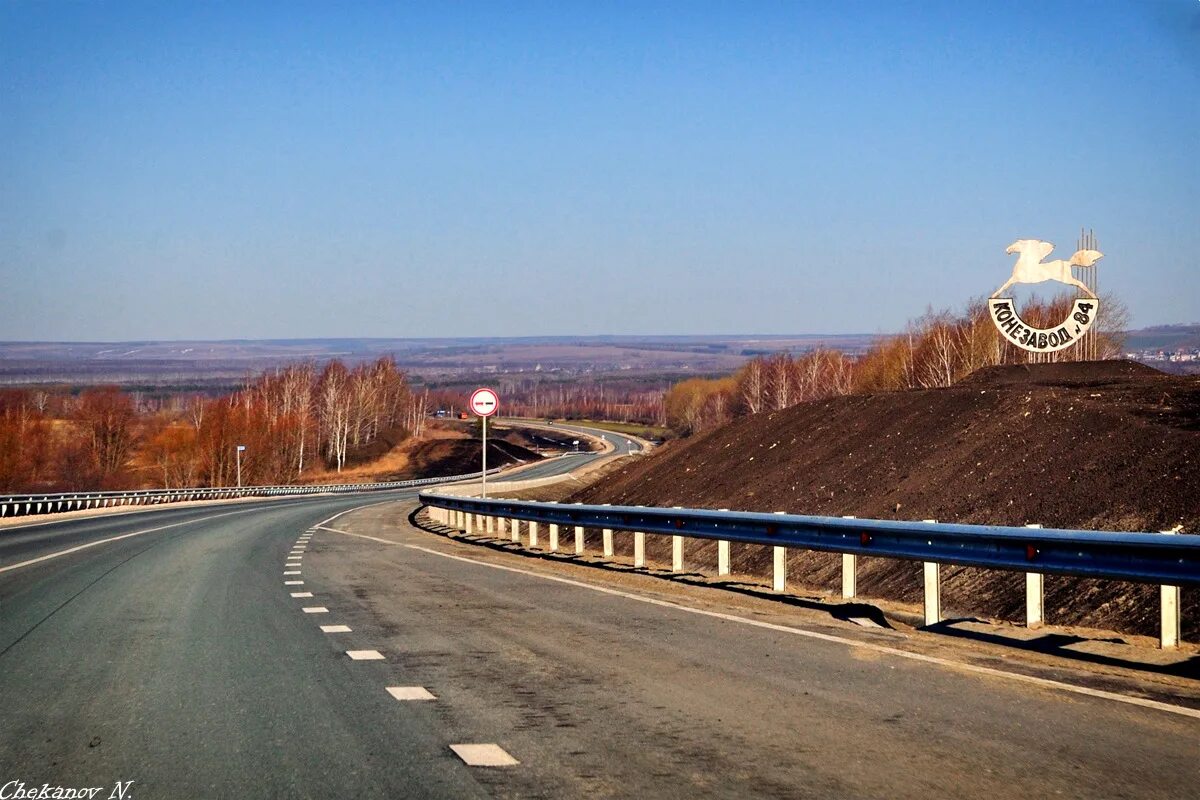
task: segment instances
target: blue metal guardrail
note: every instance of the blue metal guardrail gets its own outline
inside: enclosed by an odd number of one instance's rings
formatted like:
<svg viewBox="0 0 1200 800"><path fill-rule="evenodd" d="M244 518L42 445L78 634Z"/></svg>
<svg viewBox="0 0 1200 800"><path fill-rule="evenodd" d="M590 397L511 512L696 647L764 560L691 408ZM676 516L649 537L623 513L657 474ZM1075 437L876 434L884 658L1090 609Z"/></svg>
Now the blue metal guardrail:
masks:
<svg viewBox="0 0 1200 800"><path fill-rule="evenodd" d="M160 504L185 501L225 499L252 497L299 496L320 494L366 492L425 486L478 478L481 472L468 474L390 482L289 486L267 486L188 488L118 492L83 492L0 496L0 518L46 514L85 509ZM488 471L488 475L500 471L499 467Z"/></svg>
<svg viewBox="0 0 1200 800"><path fill-rule="evenodd" d="M424 505L443 509L540 523L671 535L977 567L1180 586L1200 586L1200 536L1137 532L1123 533L1015 527L859 519L691 509L569 504L462 497L422 491L419 498Z"/></svg>

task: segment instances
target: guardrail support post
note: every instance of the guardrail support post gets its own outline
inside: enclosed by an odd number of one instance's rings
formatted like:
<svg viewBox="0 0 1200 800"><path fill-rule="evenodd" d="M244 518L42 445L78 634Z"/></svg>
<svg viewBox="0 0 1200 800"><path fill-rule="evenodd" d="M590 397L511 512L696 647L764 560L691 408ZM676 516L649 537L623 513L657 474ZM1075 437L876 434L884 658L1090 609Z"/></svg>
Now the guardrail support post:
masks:
<svg viewBox="0 0 1200 800"><path fill-rule="evenodd" d="M520 520L512 517L509 521L510 525L511 541L515 543L520 543Z"/></svg>
<svg viewBox="0 0 1200 800"><path fill-rule="evenodd" d="M578 556L584 554L585 550L584 526L575 526L574 532L575 536L575 552Z"/></svg>
<svg viewBox="0 0 1200 800"><path fill-rule="evenodd" d="M939 564L935 562L923 562L924 572L924 621L926 626L936 624L941 621L940 597L940 573Z"/></svg>
<svg viewBox="0 0 1200 800"><path fill-rule="evenodd" d="M773 546L772 554L773 558L772 583L773 591L780 592L784 591L786 587L787 561L787 552L786 547L778 546ZM781 515L788 513L783 511L778 511L774 514Z"/></svg>
<svg viewBox="0 0 1200 800"><path fill-rule="evenodd" d="M937 624L941 621L940 590L940 565L935 562L923 562L924 574L924 621L926 626ZM926 519L924 523L936 524L938 520Z"/></svg>
<svg viewBox="0 0 1200 800"><path fill-rule="evenodd" d="M857 554L844 553L842 556L842 595L843 599L850 599L856 597ZM845 519L856 519L853 515L842 516Z"/></svg>
<svg viewBox="0 0 1200 800"><path fill-rule="evenodd" d="M1042 573L1029 572L1025 574L1026 580L1026 628L1038 628L1044 624L1044 577ZM1028 524L1027 528L1039 529L1043 526L1039 524Z"/></svg>
<svg viewBox="0 0 1200 800"><path fill-rule="evenodd" d="M1160 648L1165 649L1174 649L1179 646L1181 622L1180 617L1181 595L1180 586L1161 585L1160 590ZM1163 531L1164 534L1173 534L1177 531Z"/></svg>
<svg viewBox="0 0 1200 800"><path fill-rule="evenodd" d="M613 557L614 553L613 530L609 528L606 528L602 530L603 555L609 558Z"/></svg>
<svg viewBox="0 0 1200 800"><path fill-rule="evenodd" d="M551 552L557 552L559 544L559 524L550 523L549 526L549 548Z"/></svg>
<svg viewBox="0 0 1200 800"><path fill-rule="evenodd" d="M718 540L718 561L717 570L718 576L725 576L730 574L730 542L727 540ZM723 508L718 511L730 511L726 508Z"/></svg>
<svg viewBox="0 0 1200 800"><path fill-rule="evenodd" d="M466 514L465 527L465 533L469 535L473 534L474 530L474 524L475 514L471 513Z"/></svg>
<svg viewBox="0 0 1200 800"><path fill-rule="evenodd" d="M485 517L485 530L488 535L492 535L494 532L495 523L494 522L494 517L490 516Z"/></svg>
<svg viewBox="0 0 1200 800"><path fill-rule="evenodd" d="M529 535L529 545L532 549L538 547L538 522L534 521L528 521Z"/></svg>
<svg viewBox="0 0 1200 800"><path fill-rule="evenodd" d="M672 572L682 572L684 568L684 560L683 556L684 548L684 540L682 536L672 535ZM682 506L675 506L671 508L681 510Z"/></svg>
<svg viewBox="0 0 1200 800"><path fill-rule="evenodd" d="M646 564L645 553L645 538L646 534L643 532L634 532L634 568L644 568Z"/></svg>

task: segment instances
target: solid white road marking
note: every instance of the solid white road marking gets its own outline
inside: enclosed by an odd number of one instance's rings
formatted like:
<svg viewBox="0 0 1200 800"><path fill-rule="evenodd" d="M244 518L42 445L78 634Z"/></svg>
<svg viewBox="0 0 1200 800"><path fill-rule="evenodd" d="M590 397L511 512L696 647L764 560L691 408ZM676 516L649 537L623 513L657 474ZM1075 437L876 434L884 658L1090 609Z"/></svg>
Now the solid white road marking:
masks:
<svg viewBox="0 0 1200 800"><path fill-rule="evenodd" d="M328 608L321 606L316 607L305 607L301 610L305 613L311 614L318 613L328 613Z"/></svg>
<svg viewBox="0 0 1200 800"><path fill-rule="evenodd" d="M496 744L462 744L450 745L450 749L468 766L493 767L513 766L520 763Z"/></svg>
<svg viewBox="0 0 1200 800"><path fill-rule="evenodd" d="M300 570L286 570L282 573L285 575L298 575L302 574Z"/></svg>
<svg viewBox="0 0 1200 800"><path fill-rule="evenodd" d="M346 625L324 625L319 628L326 633L336 633L351 632L351 628Z"/></svg>
<svg viewBox="0 0 1200 800"><path fill-rule="evenodd" d="M243 509L238 511L226 512L142 530L103 539L55 552L21 562L0 567L0 573L21 568L101 545L137 536L233 515L249 513L262 509ZM101 519L102 517L89 517L85 519Z"/></svg>
<svg viewBox="0 0 1200 800"><path fill-rule="evenodd" d="M349 650L345 652L353 660L383 660L384 656L376 650Z"/></svg>
<svg viewBox="0 0 1200 800"><path fill-rule="evenodd" d="M290 592L292 598L309 598L313 596L313 593L309 592Z"/></svg>
<svg viewBox="0 0 1200 800"><path fill-rule="evenodd" d="M301 580L288 580L283 583L287 586L298 585L303 585L305 581Z"/></svg>
<svg viewBox="0 0 1200 800"><path fill-rule="evenodd" d="M395 699L401 701L409 701L436 700L435 696L423 687L387 687L387 692Z"/></svg>
<svg viewBox="0 0 1200 800"><path fill-rule="evenodd" d="M725 613L695 608L659 599L505 565L489 563L420 546L322 526L327 531L401 547L453 560L572 586L635 601L688 613L871 651L934 665L1030 684L1044 688L1093 697L1200 719L1200 710L1159 701L1066 683L1050 679L1016 673L924 654L869 642L858 641L835 635L801 629Z"/></svg>

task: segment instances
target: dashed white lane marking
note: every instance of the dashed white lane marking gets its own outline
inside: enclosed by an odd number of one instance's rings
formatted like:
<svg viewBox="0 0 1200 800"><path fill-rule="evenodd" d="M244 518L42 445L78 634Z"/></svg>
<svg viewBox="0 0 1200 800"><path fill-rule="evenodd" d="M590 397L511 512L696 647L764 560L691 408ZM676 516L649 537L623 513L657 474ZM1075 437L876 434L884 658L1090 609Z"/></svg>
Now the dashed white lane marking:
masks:
<svg viewBox="0 0 1200 800"><path fill-rule="evenodd" d="M290 567L299 567L302 565L298 559L296 560L292 560L285 562L285 566Z"/></svg>
<svg viewBox="0 0 1200 800"><path fill-rule="evenodd" d="M64 556L90 548L132 537L211 520L232 515L249 513L262 509L243 509L236 511L226 512L136 531L87 543L20 562L0 567L0 573L6 572ZM102 517L89 517L85 519L102 519ZM49 522L40 524L54 524ZM115 516L126 516L123 514Z"/></svg>
<svg viewBox="0 0 1200 800"><path fill-rule="evenodd" d="M301 610L305 613L311 614L322 613L328 613L328 608L321 606L315 607L305 607Z"/></svg>
<svg viewBox="0 0 1200 800"><path fill-rule="evenodd" d="M300 570L286 570L282 573L285 575L298 575L302 574Z"/></svg>
<svg viewBox="0 0 1200 800"><path fill-rule="evenodd" d="M292 598L309 598L313 597L313 592L290 592Z"/></svg>
<svg viewBox="0 0 1200 800"><path fill-rule="evenodd" d="M399 701L412 701L435 700L435 696L423 687L387 687L387 692L394 698Z"/></svg>
<svg viewBox="0 0 1200 800"><path fill-rule="evenodd" d="M287 586L303 585L305 581L301 580L288 580L283 583Z"/></svg>
<svg viewBox="0 0 1200 800"><path fill-rule="evenodd" d="M320 627L321 631L327 633L338 633L351 632L351 628L346 625L324 625Z"/></svg>
<svg viewBox="0 0 1200 800"><path fill-rule="evenodd" d="M349 650L345 652L353 660L383 660L384 656L376 650Z"/></svg>
<svg viewBox="0 0 1200 800"><path fill-rule="evenodd" d="M1048 689L1062 691L1156 710L1193 718L1200 719L1200 709L1193 708L1066 683L1036 676L1026 675L919 653L879 644L854 640L835 635L801 629L721 612L690 607L671 602L557 576L539 573L516 567L485 562L420 546L327 527L322 522L321 529L327 531L418 551L439 557L571 586L669 609L764 629L881 653L901 658L987 676L1007 679Z"/></svg>
<svg viewBox="0 0 1200 800"><path fill-rule="evenodd" d="M450 745L450 749L468 766L491 767L500 767L517 765L519 762L496 744L486 743L488 744L462 744Z"/></svg>

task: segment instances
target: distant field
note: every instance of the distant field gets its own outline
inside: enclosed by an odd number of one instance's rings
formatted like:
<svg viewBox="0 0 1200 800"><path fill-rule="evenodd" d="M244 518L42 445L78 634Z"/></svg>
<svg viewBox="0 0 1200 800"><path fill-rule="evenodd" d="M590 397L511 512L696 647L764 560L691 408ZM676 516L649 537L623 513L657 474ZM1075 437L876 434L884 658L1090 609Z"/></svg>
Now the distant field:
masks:
<svg viewBox="0 0 1200 800"><path fill-rule="evenodd" d="M154 390L187 387L210 391L233 388L250 376L287 363L309 361L321 364L335 358L353 364L391 354L403 370L425 382L441 385L493 375L517 375L556 379L590 376L700 375L730 373L754 355L783 351L795 353L823 345L860 353L874 338L867 335L748 336L627 336L442 339L329 339L189 342L184 341L101 343L0 342L0 385L94 385L107 383Z"/></svg>

